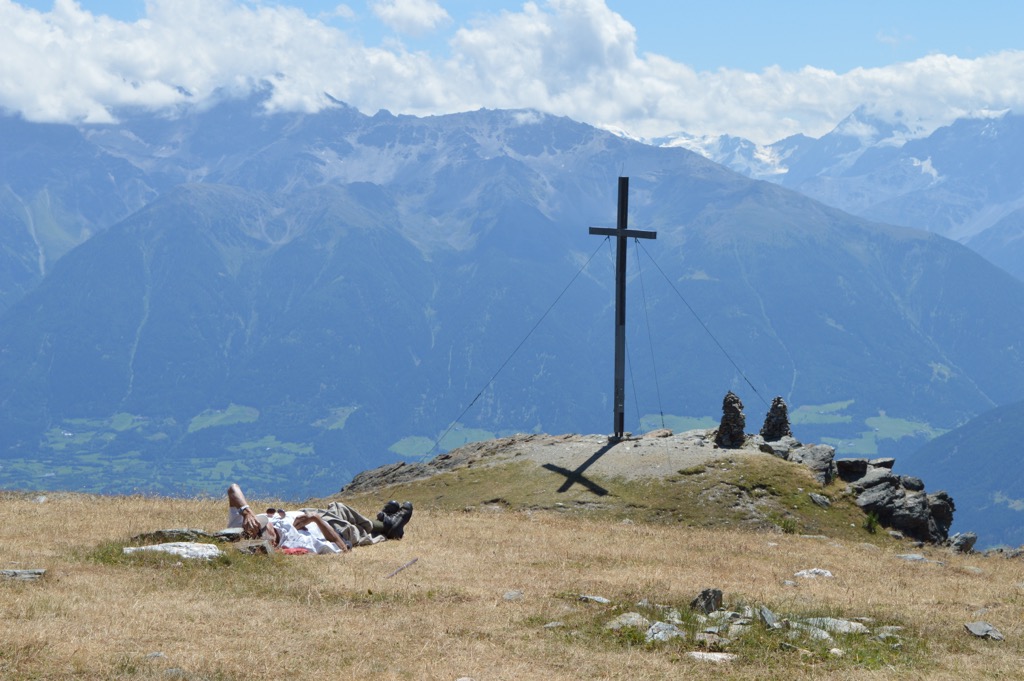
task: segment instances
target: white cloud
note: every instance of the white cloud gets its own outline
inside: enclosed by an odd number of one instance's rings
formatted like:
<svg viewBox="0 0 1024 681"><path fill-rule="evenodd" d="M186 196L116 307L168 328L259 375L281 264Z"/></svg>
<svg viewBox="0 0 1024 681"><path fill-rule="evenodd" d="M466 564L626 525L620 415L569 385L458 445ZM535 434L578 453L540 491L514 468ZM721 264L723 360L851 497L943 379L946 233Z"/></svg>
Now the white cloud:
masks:
<svg viewBox="0 0 1024 681"><path fill-rule="evenodd" d="M525 3L519 11L478 16L471 25L456 27L449 43L451 57L443 59L424 52L409 52L397 41L371 47L295 8L227 0L149 0L146 19L129 24L84 12L71 0L57 0L52 12L38 13L7 0L0 1L0 107L37 121L110 120L112 110L125 106L165 107L208 100L219 92L245 93L265 82L273 85L272 108L312 111L327 105L325 92L370 114L380 108L421 115L487 108L531 108L650 138L684 130L697 135L727 133L766 143L798 132L821 136L861 104L873 115L929 130L958 116L1007 109L1024 111L1024 51L1006 51L974 59L935 54L912 62L840 73L808 67L793 72L774 67L756 73L725 69L701 72L653 53L638 54L636 29L599 0L553 0ZM436 26L448 16L437 3L390 0L375 5L396 10L387 21L409 20L405 30Z"/></svg>
<svg viewBox="0 0 1024 681"><path fill-rule="evenodd" d="M332 10L330 12L326 12L321 15L322 17L327 19L338 18L349 20L356 18L356 12L348 5L343 3L338 5Z"/></svg>
<svg viewBox="0 0 1024 681"><path fill-rule="evenodd" d="M372 11L388 26L394 30L403 33L416 35L428 32L451 20L447 12L435 0L372 0L370 4Z"/></svg>

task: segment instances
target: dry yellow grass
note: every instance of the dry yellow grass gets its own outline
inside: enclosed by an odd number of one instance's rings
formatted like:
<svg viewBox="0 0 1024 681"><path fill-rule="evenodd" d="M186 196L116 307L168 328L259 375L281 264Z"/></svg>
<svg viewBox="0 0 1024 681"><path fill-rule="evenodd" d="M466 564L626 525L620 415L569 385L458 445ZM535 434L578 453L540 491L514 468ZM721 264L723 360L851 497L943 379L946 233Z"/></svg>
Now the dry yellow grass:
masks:
<svg viewBox="0 0 1024 681"><path fill-rule="evenodd" d="M732 530L611 521L549 512L456 511L418 507L405 538L335 557L239 556L210 566L155 558L119 559L120 546L136 533L171 527L220 528L226 515L223 501L51 494L43 504L33 495L5 494L0 568L47 568L44 580L25 583L0 580L0 679L460 679L663 679L705 675L728 679L817 678L913 679L1019 678L1024 664L1024 562L924 550L945 565L906 562L895 557L911 548ZM647 646L603 631L602 624L642 599L682 606L707 586L723 589L727 603L763 603L780 613L866 616L907 626L905 651L885 653L875 665L855 656L803 655L766 636L766 645L740 647L737 660L722 666L686 658L691 642ZM992 622L1007 637L1003 643L973 639L962 625L977 618ZM836 578L801 581L797 587L783 585L796 571L814 566L829 569ZM579 602L577 593L611 598L612 606ZM363 499L356 506L370 512L384 500ZM510 589L524 592L521 601L502 598ZM387 575L415 558L417 562L388 580ZM564 628L544 628L551 621L565 622Z"/></svg>

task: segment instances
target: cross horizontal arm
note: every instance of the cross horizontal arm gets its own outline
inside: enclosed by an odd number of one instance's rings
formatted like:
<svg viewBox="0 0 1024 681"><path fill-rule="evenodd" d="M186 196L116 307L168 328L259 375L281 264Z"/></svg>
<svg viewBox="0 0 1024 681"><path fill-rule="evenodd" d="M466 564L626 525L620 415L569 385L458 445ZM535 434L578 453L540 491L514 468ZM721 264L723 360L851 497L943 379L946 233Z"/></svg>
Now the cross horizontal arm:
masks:
<svg viewBox="0 0 1024 681"><path fill-rule="evenodd" d="M589 234L594 235L619 236L635 238L656 239L657 232L653 231L628 229L622 230L612 228L590 227Z"/></svg>

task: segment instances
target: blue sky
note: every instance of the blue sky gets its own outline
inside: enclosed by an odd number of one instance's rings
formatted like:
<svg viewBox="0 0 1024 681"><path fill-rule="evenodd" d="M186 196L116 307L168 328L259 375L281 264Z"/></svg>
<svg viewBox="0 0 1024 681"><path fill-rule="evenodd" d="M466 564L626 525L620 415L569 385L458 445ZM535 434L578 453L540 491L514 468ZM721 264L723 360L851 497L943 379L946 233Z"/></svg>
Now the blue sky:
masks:
<svg viewBox="0 0 1024 681"><path fill-rule="evenodd" d="M768 143L794 132L822 135L860 105L882 117L902 115L925 131L959 116L1024 107L1024 52L1019 27L1024 25L1024 4L975 0L968 11L963 3L910 1L811 2L580 0L491 1L447 0L252 1L240 0L81 0L0 0L0 43L11 46L0 55L0 107L34 119L101 121L120 105L169 106L186 89L196 102L216 91L244 89L257 82L273 82L277 108L313 110L325 104L324 91L369 113L381 108L418 115L480 108L534 108L646 137L684 131L697 135L731 133Z"/></svg>

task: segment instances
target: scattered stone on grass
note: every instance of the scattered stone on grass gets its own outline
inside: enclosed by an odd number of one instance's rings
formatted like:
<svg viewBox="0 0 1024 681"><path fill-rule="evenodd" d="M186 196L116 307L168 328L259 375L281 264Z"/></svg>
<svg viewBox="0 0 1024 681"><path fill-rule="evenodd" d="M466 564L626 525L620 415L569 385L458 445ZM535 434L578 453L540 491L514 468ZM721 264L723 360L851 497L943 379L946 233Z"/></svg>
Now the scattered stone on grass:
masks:
<svg viewBox="0 0 1024 681"><path fill-rule="evenodd" d="M616 631L625 627L631 627L646 630L651 627L651 622L641 614L636 612L626 612L606 624L604 628Z"/></svg>
<svg viewBox="0 0 1024 681"><path fill-rule="evenodd" d="M719 663L731 662L736 658L735 654L719 652L690 651L687 656L695 660Z"/></svg>
<svg viewBox="0 0 1024 681"><path fill-rule="evenodd" d="M130 547L123 547L123 554L133 554L139 552L162 552L189 559L203 559L208 560L223 555L222 551L217 547L211 544L192 542L173 542L146 546Z"/></svg>
<svg viewBox="0 0 1024 681"><path fill-rule="evenodd" d="M820 568L812 568L799 571L793 575L796 577L810 579L821 577L824 578L834 578L833 574L828 570Z"/></svg>
<svg viewBox="0 0 1024 681"><path fill-rule="evenodd" d="M1003 634L990 623L983 621L970 622L965 624L965 629L975 637L998 641L1004 640Z"/></svg>
<svg viewBox="0 0 1024 681"><path fill-rule="evenodd" d="M0 571L0 577L11 580L26 581L32 581L40 579L45 575L46 569L6 569Z"/></svg>
<svg viewBox="0 0 1024 681"><path fill-rule="evenodd" d="M829 617L808 618L806 622L811 625L832 633L845 634L865 634L869 633L869 629L863 623Z"/></svg>
<svg viewBox="0 0 1024 681"><path fill-rule="evenodd" d="M690 608L707 615L716 611L722 606L723 598L723 592L719 589L704 589L690 602Z"/></svg>
<svg viewBox="0 0 1024 681"><path fill-rule="evenodd" d="M809 493L809 497L813 503L822 508L827 509L831 507L831 501L826 497L822 495L815 493Z"/></svg>
<svg viewBox="0 0 1024 681"><path fill-rule="evenodd" d="M685 638L685 633L673 624L658 621L652 624L648 629L645 635L645 640L649 643L655 641L666 641L676 638Z"/></svg>

